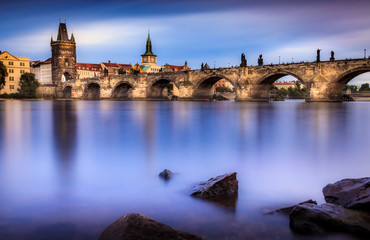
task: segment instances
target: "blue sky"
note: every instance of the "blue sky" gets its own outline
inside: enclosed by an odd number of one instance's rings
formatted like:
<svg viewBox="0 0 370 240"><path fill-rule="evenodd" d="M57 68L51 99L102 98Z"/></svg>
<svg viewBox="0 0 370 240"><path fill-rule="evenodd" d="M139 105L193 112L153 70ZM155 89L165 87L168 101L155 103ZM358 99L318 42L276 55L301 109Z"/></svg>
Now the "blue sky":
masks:
<svg viewBox="0 0 370 240"><path fill-rule="evenodd" d="M15 55L29 56L32 60L47 59L50 55L50 36L56 37L60 17L66 18L69 33L74 33L77 43L77 62L97 63L110 60L114 62L135 64L140 61L140 55L144 52L148 29L150 29L153 45L153 50L158 56L158 64L162 65L166 63L182 66L186 60L191 68L199 68L202 62L208 62L212 67L216 61L216 67L226 67L240 64L240 54L244 51L249 65L257 65L258 54L263 54L265 63L277 63L280 55L282 62L301 61L314 61L317 47L322 49L322 60L329 59L331 50L335 51L337 59L363 57L365 48L370 55L370 1L364 0L343 1L339 0L304 1L300 0L259 0L197 1L193 0L183 1L166 0L152 1L95 1L72 0L60 1L1 1L2 19L7 19L0 22L0 51L6 50ZM363 74L359 79L369 78L369 74Z"/></svg>

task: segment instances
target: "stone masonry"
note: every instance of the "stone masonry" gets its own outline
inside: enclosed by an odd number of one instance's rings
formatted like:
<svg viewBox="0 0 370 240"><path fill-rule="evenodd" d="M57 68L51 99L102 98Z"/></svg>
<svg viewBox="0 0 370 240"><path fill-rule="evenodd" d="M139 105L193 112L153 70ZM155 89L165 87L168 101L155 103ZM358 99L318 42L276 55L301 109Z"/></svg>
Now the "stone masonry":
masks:
<svg viewBox="0 0 370 240"><path fill-rule="evenodd" d="M144 73L129 75L118 75L93 79L75 80L63 82L55 86L55 98L62 98L89 99L117 99L138 100L165 99L162 95L163 90L169 83L173 83L179 90L179 100L194 100L212 98L211 90L214 83L221 79L229 81L235 88L237 101L269 101L269 88L272 83L283 76L290 75L297 78L307 89L306 101L342 101L342 90L349 81L360 74L370 71L370 59L353 59L351 60L345 60L269 65L226 68L203 70L196 70L176 72Z"/></svg>

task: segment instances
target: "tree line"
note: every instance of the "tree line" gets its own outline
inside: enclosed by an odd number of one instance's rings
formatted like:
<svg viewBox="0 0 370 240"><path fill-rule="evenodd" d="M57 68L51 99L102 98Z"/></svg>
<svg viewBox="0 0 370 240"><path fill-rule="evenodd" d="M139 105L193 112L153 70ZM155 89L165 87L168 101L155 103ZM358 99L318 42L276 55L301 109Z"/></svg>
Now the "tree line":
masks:
<svg viewBox="0 0 370 240"><path fill-rule="evenodd" d="M363 91L370 91L370 87L369 83L364 83L364 85L363 83L359 89L358 86L354 85L346 85L344 89L342 90L345 91L349 89L352 91L350 92Z"/></svg>

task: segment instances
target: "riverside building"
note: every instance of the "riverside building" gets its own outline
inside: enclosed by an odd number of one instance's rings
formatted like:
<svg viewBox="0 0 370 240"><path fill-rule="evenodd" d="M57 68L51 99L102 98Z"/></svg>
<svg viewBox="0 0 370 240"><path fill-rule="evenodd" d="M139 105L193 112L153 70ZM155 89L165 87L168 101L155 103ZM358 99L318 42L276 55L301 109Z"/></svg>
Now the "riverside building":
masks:
<svg viewBox="0 0 370 240"><path fill-rule="evenodd" d="M0 90L0 94L5 94L5 93L9 94L18 92L19 84L21 75L27 72L30 72L30 58L26 57L15 56L6 51L2 52L0 52L0 60L6 67L8 72L8 76L5 79L5 84L4 88Z"/></svg>

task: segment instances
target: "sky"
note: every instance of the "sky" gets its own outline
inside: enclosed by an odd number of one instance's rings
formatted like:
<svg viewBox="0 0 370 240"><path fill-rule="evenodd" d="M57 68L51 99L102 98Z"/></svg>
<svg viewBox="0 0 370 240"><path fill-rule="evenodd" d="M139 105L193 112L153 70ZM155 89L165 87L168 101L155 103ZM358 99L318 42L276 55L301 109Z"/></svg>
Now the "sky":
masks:
<svg viewBox="0 0 370 240"><path fill-rule="evenodd" d="M158 55L157 62L160 66L166 64L183 65L186 60L192 69L200 68L202 62L207 63L212 67L223 67L239 65L241 53L245 53L248 65L257 65L258 54L263 54L265 64L273 63L284 62L315 61L317 48L321 48L321 60L327 60L330 56L330 51L334 50L336 59L355 58L364 58L364 49L368 50L366 56L370 55L370 0L313 0L309 1L297 0L215 0L211 1L191 0L182 1L170 0L147 1L103 0L25 1L21 0L15 1L1 0L2 18L0 25L0 51L7 51L14 55L28 56L32 60L45 60L51 56L50 45L50 37L56 38L60 18L66 20L69 34L73 33L77 43L77 62L96 63L109 61L121 63L140 63L140 55L144 53L147 35L150 30L154 53ZM370 78L370 74L362 74L355 81L360 82Z"/></svg>

